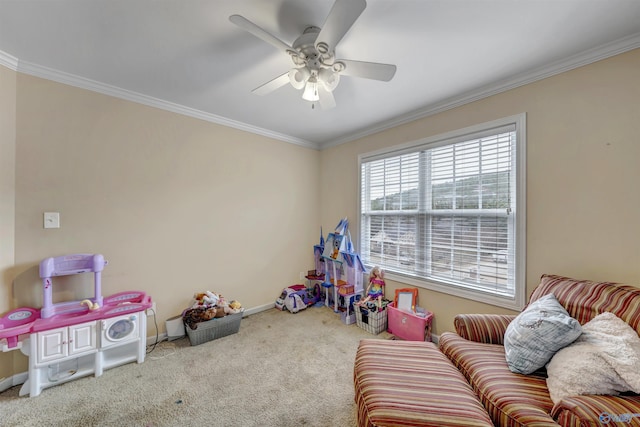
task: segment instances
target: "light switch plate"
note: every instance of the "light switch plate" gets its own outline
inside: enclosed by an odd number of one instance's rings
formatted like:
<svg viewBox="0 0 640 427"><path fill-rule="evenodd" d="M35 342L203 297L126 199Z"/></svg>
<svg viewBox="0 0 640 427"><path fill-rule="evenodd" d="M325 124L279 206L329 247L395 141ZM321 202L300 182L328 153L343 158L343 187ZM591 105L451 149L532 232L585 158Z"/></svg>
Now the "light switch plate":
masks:
<svg viewBox="0 0 640 427"><path fill-rule="evenodd" d="M44 215L44 228L60 228L60 214L57 212L45 212Z"/></svg>

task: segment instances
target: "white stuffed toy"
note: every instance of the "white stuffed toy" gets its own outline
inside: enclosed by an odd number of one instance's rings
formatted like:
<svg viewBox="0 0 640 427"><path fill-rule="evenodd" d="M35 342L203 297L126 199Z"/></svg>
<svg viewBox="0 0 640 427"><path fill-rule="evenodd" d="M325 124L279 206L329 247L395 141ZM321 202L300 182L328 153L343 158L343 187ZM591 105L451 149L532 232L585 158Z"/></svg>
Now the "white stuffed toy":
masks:
<svg viewBox="0 0 640 427"><path fill-rule="evenodd" d="M213 306L217 305L220 298L219 296L209 291L206 291L205 294L207 294L203 297L203 301L207 304Z"/></svg>

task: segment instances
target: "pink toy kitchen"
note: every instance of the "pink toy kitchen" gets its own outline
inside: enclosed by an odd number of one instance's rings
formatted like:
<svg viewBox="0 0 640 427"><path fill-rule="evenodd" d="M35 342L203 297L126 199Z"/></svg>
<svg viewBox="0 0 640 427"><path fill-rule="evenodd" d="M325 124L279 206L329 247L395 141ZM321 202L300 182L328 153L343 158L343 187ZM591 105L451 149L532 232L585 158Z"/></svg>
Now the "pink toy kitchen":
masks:
<svg viewBox="0 0 640 427"><path fill-rule="evenodd" d="M43 389L89 375L100 376L105 370L136 361L140 363L144 362L146 351L146 310L152 306L151 297L140 291L125 291L103 298L101 287L101 272L108 263L101 254L75 254L43 259L39 266L39 275L42 280L43 294L42 309L27 307L17 308L0 317L0 347L3 352L19 350L29 358L28 377L20 390L19 395L38 396ZM93 273L94 297L76 301L53 302L54 277Z"/></svg>

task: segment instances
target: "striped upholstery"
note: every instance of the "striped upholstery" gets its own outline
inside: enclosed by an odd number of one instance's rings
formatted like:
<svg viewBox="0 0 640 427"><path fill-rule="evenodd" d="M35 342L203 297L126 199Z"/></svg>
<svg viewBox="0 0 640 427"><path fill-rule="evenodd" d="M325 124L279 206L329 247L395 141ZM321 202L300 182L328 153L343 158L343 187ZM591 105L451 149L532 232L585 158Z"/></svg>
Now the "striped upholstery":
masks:
<svg viewBox="0 0 640 427"><path fill-rule="evenodd" d="M583 280L577 280L559 276L549 275L543 275L540 283L532 293L529 301L534 301L544 295L553 293L562 306L566 308L570 316L578 320L581 325L586 323L602 312L611 312L630 325L640 334L640 288L607 282L598 282Z"/></svg>
<svg viewBox="0 0 640 427"><path fill-rule="evenodd" d="M361 341L356 356L354 370L355 400L358 408L358 426L363 427L377 426L429 426L438 427L445 426L466 427L493 426L487 414L463 376L454 368L449 360L431 342L401 341L366 339Z"/></svg>
<svg viewBox="0 0 640 427"><path fill-rule="evenodd" d="M549 415L553 405L547 390L545 375L538 373L527 375L512 373L506 364L503 345L479 343L466 340L451 332L446 332L440 335L439 345L443 353L450 358L463 375L467 378L495 424L499 426L558 426Z"/></svg>
<svg viewBox="0 0 640 427"><path fill-rule="evenodd" d="M640 426L640 396L597 396L590 395L586 396L578 396L565 399L553 408L551 415L558 420L561 425L569 427L588 427L586 426L600 427L605 425L610 426L615 426L636 427ZM624 414L634 414L635 416L624 419Z"/></svg>
<svg viewBox="0 0 640 427"><path fill-rule="evenodd" d="M565 399L554 407L547 390L545 372L538 372L527 376L513 373L507 368L502 344L504 332L509 322L509 315L457 315L454 322L458 335L448 332L442 333L439 343L441 349L468 380L496 425L503 426L542 426L557 425L577 427L596 426L640 426L640 396L578 396ZM552 275L543 275L541 281L530 297L530 303L552 292L573 318L584 324L603 312L611 312L628 323L640 334L640 288L612 283L578 280ZM628 419L619 418L625 414L639 414ZM606 417L601 421L601 415Z"/></svg>
<svg viewBox="0 0 640 427"><path fill-rule="evenodd" d="M495 344L503 344L505 331L510 322L517 316L513 315L486 314L459 314L454 319L454 325L458 335L468 340L482 343Z"/></svg>

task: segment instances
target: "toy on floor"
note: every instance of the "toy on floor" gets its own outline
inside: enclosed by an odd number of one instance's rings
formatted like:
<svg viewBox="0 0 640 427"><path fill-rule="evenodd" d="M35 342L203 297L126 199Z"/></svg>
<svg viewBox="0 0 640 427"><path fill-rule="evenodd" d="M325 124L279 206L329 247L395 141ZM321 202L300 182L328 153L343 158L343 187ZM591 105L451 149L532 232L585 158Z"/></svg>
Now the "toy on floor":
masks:
<svg viewBox="0 0 640 427"><path fill-rule="evenodd" d="M194 301L191 308L195 308L203 306L216 306L221 297L214 293L209 291L197 293L194 294Z"/></svg>
<svg viewBox="0 0 640 427"><path fill-rule="evenodd" d="M234 314L243 311L241 303L236 300L229 302L227 302L223 296L210 291L194 293L194 301L192 302L191 309L215 309L215 317L223 317L229 314Z"/></svg>
<svg viewBox="0 0 640 427"><path fill-rule="evenodd" d="M384 292L385 282L383 278L384 276L384 271L380 267L376 266L371 271L368 288L367 289L367 297L356 304L360 305L364 305L373 300L377 300L378 309L382 309L382 301L384 296Z"/></svg>
<svg viewBox="0 0 640 427"><path fill-rule="evenodd" d="M277 299L275 303L276 308L282 311L287 310L292 313L296 313L319 301L320 297L320 292L319 285L314 286L312 289L308 289L304 284L295 284L283 289L282 293Z"/></svg>
<svg viewBox="0 0 640 427"><path fill-rule="evenodd" d="M189 328L193 330L197 329L198 323L210 320L217 317L224 317L224 312L222 312L222 316L219 316L219 312L216 307L206 307L202 306L185 310L182 316L184 322Z"/></svg>
<svg viewBox="0 0 640 427"><path fill-rule="evenodd" d="M43 389L88 375L101 376L104 370L135 361L143 363L146 353L146 310L153 306L151 297L140 291L124 291L103 298L101 287L101 272L108 263L101 254L86 254L82 253L44 258L39 265L39 274L42 281L42 305L40 309L26 307L15 309L0 318L0 352L19 350L28 357L28 376L19 391L20 397L28 394L33 397L39 395ZM91 273L94 279L94 296L81 300L54 301L53 288L58 277L75 275Z"/></svg>
<svg viewBox="0 0 640 427"><path fill-rule="evenodd" d="M235 299L228 303L223 296L210 291L194 293L194 301L189 309L183 311L182 315L183 321L189 328L193 330L197 329L198 323L207 321L216 318L221 318L231 314L239 313L243 311L242 304Z"/></svg>

